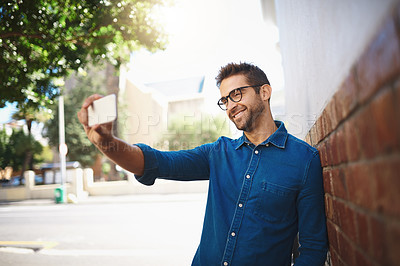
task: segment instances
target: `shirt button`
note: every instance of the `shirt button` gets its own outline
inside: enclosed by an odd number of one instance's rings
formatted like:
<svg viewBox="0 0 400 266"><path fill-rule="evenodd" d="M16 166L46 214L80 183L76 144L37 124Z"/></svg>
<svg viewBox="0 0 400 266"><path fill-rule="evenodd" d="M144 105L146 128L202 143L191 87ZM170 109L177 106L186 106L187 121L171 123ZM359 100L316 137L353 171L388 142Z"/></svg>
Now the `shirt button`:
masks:
<svg viewBox="0 0 400 266"><path fill-rule="evenodd" d="M235 232L232 232L231 235L233 238L235 236Z"/></svg>
<svg viewBox="0 0 400 266"><path fill-rule="evenodd" d="M246 175L246 178L249 179L250 177L250 175Z"/></svg>
<svg viewBox="0 0 400 266"><path fill-rule="evenodd" d="M244 204L240 203L237 205L241 208L244 206L242 205Z"/></svg>
<svg viewBox="0 0 400 266"><path fill-rule="evenodd" d="M267 148L269 145L269 143L265 144L266 146Z"/></svg>
<svg viewBox="0 0 400 266"><path fill-rule="evenodd" d="M223 262L224 266L227 266L228 264L228 262L224 262L224 264Z"/></svg>
<svg viewBox="0 0 400 266"><path fill-rule="evenodd" d="M258 154L260 152L257 150L255 150L255 154Z"/></svg>

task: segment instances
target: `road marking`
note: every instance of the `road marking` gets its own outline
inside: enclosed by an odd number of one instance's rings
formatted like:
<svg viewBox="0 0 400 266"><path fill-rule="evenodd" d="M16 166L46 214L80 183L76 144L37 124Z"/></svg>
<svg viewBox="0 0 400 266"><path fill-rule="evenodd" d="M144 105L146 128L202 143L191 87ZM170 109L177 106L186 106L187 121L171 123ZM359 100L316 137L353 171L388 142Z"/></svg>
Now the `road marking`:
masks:
<svg viewBox="0 0 400 266"><path fill-rule="evenodd" d="M58 245L58 242L46 241L0 241L0 247L14 247L18 248L19 247L24 248L28 248L32 247L32 249L35 247L40 247L43 249L50 249Z"/></svg>
<svg viewBox="0 0 400 266"><path fill-rule="evenodd" d="M14 253L19 254L33 254L35 251L31 249L23 248L7 247L0 247L0 252Z"/></svg>

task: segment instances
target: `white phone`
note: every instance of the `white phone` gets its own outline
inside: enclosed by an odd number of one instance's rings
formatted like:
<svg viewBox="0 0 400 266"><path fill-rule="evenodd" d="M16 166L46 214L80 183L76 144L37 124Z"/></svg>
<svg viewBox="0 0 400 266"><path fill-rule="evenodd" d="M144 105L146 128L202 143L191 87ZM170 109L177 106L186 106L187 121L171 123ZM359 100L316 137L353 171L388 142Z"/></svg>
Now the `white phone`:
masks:
<svg viewBox="0 0 400 266"><path fill-rule="evenodd" d="M97 124L101 124L111 122L115 120L116 120L117 116L116 95L115 94L111 94L95 101L93 101L92 105L88 107L88 124L90 127Z"/></svg>

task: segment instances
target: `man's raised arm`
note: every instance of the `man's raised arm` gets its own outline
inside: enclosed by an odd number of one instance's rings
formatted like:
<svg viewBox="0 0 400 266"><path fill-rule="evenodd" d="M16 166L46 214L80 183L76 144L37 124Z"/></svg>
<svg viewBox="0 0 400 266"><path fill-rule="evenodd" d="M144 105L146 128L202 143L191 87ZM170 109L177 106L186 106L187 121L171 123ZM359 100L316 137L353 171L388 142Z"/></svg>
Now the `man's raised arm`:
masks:
<svg viewBox="0 0 400 266"><path fill-rule="evenodd" d="M113 136L112 131L112 126L113 122L97 125L90 127L88 125L88 108L94 101L104 97L97 94L95 94L88 97L84 102L78 114L78 118L84 129L90 141L105 155L111 160L128 171L140 176L144 174L144 156L141 150L138 146L129 144L124 141Z"/></svg>

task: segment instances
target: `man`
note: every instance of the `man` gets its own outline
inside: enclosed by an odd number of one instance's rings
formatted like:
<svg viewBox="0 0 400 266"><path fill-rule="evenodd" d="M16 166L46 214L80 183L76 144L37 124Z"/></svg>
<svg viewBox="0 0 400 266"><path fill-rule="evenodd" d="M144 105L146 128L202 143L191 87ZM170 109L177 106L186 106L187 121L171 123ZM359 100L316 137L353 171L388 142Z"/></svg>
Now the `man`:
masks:
<svg viewBox="0 0 400 266"><path fill-rule="evenodd" d="M277 266L290 265L292 247L295 237L299 233L300 253L294 265L323 265L326 257L327 244L322 177L319 154L317 150L304 142L287 133L283 123L272 119L269 102L272 90L264 72L256 66L245 63L237 64L231 63L221 69L216 79L220 90L221 97L217 104L227 113L229 118L244 135L238 139L221 137L214 143L206 144L191 150L168 152L157 151L144 144L130 145L112 135L112 124L98 125L88 128L87 109L93 101L102 97L98 95L90 96L84 103L78 115L90 140L108 157L122 167L134 173L138 181L147 185L153 185L156 178L175 180L209 180L209 191L201 240L193 261L192 265L270 265Z"/></svg>

